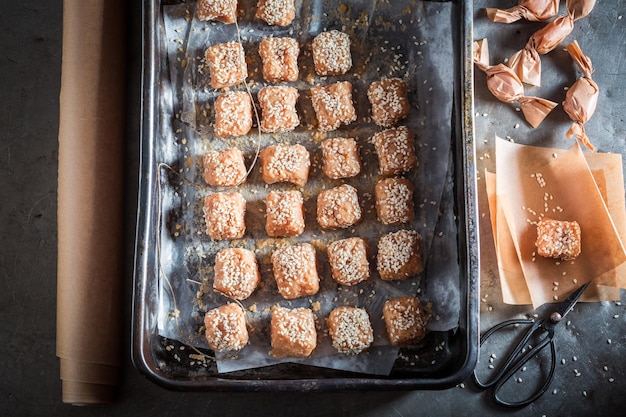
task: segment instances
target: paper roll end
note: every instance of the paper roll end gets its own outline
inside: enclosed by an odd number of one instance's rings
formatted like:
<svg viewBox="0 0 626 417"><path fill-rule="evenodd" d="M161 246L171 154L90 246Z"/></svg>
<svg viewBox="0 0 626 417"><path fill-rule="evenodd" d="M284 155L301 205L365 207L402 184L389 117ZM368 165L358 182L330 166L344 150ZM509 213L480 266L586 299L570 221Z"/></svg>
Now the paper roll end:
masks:
<svg viewBox="0 0 626 417"><path fill-rule="evenodd" d="M117 387L112 385L96 384L74 381L66 380L62 380L62 399L64 403L71 404L77 406L94 406L107 405L113 403L117 396Z"/></svg>

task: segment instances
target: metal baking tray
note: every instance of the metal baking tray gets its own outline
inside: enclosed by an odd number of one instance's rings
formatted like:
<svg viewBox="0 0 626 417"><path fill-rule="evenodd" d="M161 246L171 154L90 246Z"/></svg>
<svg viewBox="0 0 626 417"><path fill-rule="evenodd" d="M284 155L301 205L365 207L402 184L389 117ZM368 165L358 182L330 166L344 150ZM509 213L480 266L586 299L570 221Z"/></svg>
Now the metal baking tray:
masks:
<svg viewBox="0 0 626 417"><path fill-rule="evenodd" d="M172 219L164 219L160 203L163 179L159 173L163 159L162 145L168 134L166 126L170 123L164 98L172 87L170 82L163 13L165 6L181 2L174 1L144 0L143 5L143 36L142 97L139 193L135 253L132 336L132 359L136 368L154 382L170 389L185 390L255 391L379 389L390 390L405 389L443 389L460 383L471 373L477 360L479 319L478 313L479 277L477 202L475 154L473 122L472 1L416 2L411 7L427 9L433 4L445 2L451 25L451 68L454 86L451 90L450 120L450 186L446 187L454 220L456 257L459 287L459 305L458 320L453 329L445 331L431 330L419 346L401 348L389 375L378 375L318 367L300 363L282 363L256 368L218 374L215 363L197 363L181 360L182 352L197 351L210 356L212 352L163 335L159 330L159 320L162 315L163 259L167 254L160 244L162 224ZM314 9L323 14L324 1L313 1ZM178 164L184 167L186 156L181 154ZM175 182L177 174L169 177L169 182Z"/></svg>

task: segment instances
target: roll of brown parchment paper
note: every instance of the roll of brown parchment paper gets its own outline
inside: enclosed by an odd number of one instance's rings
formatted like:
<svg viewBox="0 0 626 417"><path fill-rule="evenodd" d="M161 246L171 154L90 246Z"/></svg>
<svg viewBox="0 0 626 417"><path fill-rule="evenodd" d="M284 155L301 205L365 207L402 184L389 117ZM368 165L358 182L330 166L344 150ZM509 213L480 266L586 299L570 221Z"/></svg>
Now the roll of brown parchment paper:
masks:
<svg viewBox="0 0 626 417"><path fill-rule="evenodd" d="M58 273L57 296L57 353L59 357L64 402L79 405L103 404L113 402L120 376L121 346L123 227L123 183L125 99L126 17L126 3L120 0L64 0L62 73L60 104L58 196Z"/></svg>

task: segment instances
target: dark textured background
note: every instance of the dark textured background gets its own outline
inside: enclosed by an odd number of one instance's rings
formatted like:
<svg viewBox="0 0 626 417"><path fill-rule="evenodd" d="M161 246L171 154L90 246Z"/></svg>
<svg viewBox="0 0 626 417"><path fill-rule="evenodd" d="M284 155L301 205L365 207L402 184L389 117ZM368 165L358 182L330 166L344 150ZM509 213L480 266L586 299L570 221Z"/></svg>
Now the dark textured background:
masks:
<svg viewBox="0 0 626 417"><path fill-rule="evenodd" d="M4 2L0 16L0 219L0 318L0 416L59 415L175 416L189 414L218 416L279 415L318 416L506 415L551 416L622 415L626 400L626 310L615 302L580 305L570 315L571 325L558 330L558 357L567 363L557 365L557 377L549 393L524 410L512 412L491 405L488 394L477 391L470 382L444 391L250 394L169 392L147 381L131 366L129 345L134 219L138 162L140 53L140 1L131 2L130 25L129 96L126 269L127 326L124 330L125 359L119 401L110 407L80 408L62 404L58 360L55 355L57 162L58 102L60 83L62 22L62 1L25 0ZM596 67L594 78L602 90L597 113L586 128L601 151L624 152L625 144L626 17L625 0L601 1L589 17L578 22L568 41L577 39ZM531 132L511 107L497 103L484 88L484 75L477 73L476 112L477 151L479 170L493 166L493 134L510 135L522 142L563 147L570 146L563 136L569 124L561 109L550 115L542 127ZM481 201L482 272L481 277L481 318L483 328L505 318L532 312L529 307L502 306L493 260L493 251L486 204ZM523 46L530 33L542 24L522 22L508 27L488 23L481 7L498 3L508 6L514 2L478 0L475 7L475 38L488 36L492 47L492 62L498 62ZM561 102L564 86L574 82L576 71L559 48L545 60L545 66L566 73L551 85L545 85L537 94ZM484 198L484 182L479 179L479 190Z"/></svg>

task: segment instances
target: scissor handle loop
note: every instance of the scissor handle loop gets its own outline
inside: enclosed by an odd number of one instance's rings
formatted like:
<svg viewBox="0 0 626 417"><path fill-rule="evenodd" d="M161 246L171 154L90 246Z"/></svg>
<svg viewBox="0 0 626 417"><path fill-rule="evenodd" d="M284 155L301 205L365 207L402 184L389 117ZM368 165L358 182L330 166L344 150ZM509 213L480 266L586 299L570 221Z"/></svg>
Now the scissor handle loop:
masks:
<svg viewBox="0 0 626 417"><path fill-rule="evenodd" d="M473 373L473 380L478 387L485 389L494 386L503 376L507 371L513 361L527 344L527 342L541 324L541 322L530 319L514 319L505 321L494 326L484 333L480 340L480 346L482 346L489 337L498 331L509 326L519 324L532 324L524 336L518 343L508 356L506 361L500 366L494 376L492 376L489 380L484 382L479 380L476 370Z"/></svg>
<svg viewBox="0 0 626 417"><path fill-rule="evenodd" d="M502 406L512 408L523 407L533 402L544 394L547 390L553 379L556 366L556 351L554 339L551 337L545 337L539 344L528 351L498 380L493 389L492 396L494 402ZM517 401L509 401L502 399L499 395L500 389L512 376L538 352L542 350L548 343L550 345L551 359L550 369L547 377L543 385L531 396L525 400Z"/></svg>

